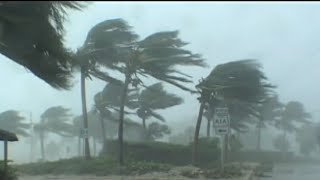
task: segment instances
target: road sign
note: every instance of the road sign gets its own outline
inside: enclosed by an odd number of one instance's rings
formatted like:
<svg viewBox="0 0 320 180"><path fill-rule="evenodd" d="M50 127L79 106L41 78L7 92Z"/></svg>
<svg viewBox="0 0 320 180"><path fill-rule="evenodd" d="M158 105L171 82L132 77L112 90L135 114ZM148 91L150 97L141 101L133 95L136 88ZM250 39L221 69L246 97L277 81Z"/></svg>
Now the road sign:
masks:
<svg viewBox="0 0 320 180"><path fill-rule="evenodd" d="M224 155L225 151L225 138L227 134L228 136L230 129L230 116L228 110L228 108L224 107L217 107L219 108L215 108L213 122L216 132L216 134L221 135L221 167L223 172L224 170L224 163L225 159Z"/></svg>
<svg viewBox="0 0 320 180"><path fill-rule="evenodd" d="M88 138L88 129L86 128L81 128L80 131L80 138Z"/></svg>
<svg viewBox="0 0 320 180"><path fill-rule="evenodd" d="M227 135L229 132L229 127L217 127L215 128L216 134L221 135Z"/></svg>
<svg viewBox="0 0 320 180"><path fill-rule="evenodd" d="M230 123L230 118L228 110L228 108L223 108L219 107L221 108L215 108L214 119L213 118L213 123L215 127L221 127L225 128L229 127Z"/></svg>

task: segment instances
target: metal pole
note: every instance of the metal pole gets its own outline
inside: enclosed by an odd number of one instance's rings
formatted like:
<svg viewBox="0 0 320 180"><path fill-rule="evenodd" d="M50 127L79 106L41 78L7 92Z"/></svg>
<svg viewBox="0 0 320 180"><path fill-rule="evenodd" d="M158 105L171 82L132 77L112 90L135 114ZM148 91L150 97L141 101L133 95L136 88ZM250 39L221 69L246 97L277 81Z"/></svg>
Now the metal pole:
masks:
<svg viewBox="0 0 320 180"><path fill-rule="evenodd" d="M224 163L225 149L225 135L221 135L221 169L223 173L224 171Z"/></svg>

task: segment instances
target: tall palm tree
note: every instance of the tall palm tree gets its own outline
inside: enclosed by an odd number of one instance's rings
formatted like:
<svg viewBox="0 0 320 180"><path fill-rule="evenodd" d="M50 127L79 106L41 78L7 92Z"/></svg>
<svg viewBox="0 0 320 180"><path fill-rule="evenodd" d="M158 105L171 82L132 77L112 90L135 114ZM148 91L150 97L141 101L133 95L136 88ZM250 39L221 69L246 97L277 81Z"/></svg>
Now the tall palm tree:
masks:
<svg viewBox="0 0 320 180"><path fill-rule="evenodd" d="M268 122L270 123L275 121L279 119L281 115L283 107L282 103L279 102L278 97L277 95L272 95L274 96L267 97L263 103L256 106L256 108L258 112L258 117L257 115L258 120L258 124L257 127L258 131L257 144L257 150L260 151L261 149L261 129L267 125L264 125Z"/></svg>
<svg viewBox="0 0 320 180"><path fill-rule="evenodd" d="M124 110L128 89L130 85L135 86L142 84L141 76L154 78L171 84L187 91L194 92L193 90L180 83L191 83L191 77L177 70L176 66L180 65L201 66L201 67L205 66L204 60L198 54L194 54L182 48L188 44L178 39L178 31L170 31L154 33L142 40L139 40L137 35L131 31L131 27L123 19L113 19L101 22L91 29L88 35L88 39L92 48L91 52L95 52L95 58L108 61L108 67L123 73L125 78L121 96L120 106L118 140L119 138L119 163L123 166L123 132Z"/></svg>
<svg viewBox="0 0 320 180"><path fill-rule="evenodd" d="M98 114L100 123L101 130L101 135L103 143L103 146L107 145L106 144L107 139L105 123L104 119L107 115L107 117L111 117L111 113L113 113L107 109L105 105L105 101L102 92L98 92L94 97L94 112L96 112Z"/></svg>
<svg viewBox="0 0 320 180"><path fill-rule="evenodd" d="M283 131L283 137L284 141L286 141L288 132L296 132L298 128L297 129L296 123L300 123L304 124L311 123L307 120L310 118L311 118L311 114L307 112L306 111L302 103L298 101L291 101L284 105L284 110L282 111L281 118L279 119L275 122L275 126ZM283 150L284 157L282 158L286 158L285 157L286 150Z"/></svg>
<svg viewBox="0 0 320 180"><path fill-rule="evenodd" d="M167 93L164 89L162 83L156 83L150 86L149 86L141 92L139 96L138 101L139 106L137 110L137 114L142 120L142 124L144 129L146 129L146 120L151 117L153 117L163 122L165 121L164 117L163 117L159 114L155 112L155 110L162 109L164 109L181 104L183 101L183 99L179 97L174 94Z"/></svg>
<svg viewBox="0 0 320 180"><path fill-rule="evenodd" d="M38 77L53 87L59 89L66 89L70 88L70 77L71 79L70 62L72 59L70 52L63 44L63 39L65 32L64 25L67 15L67 10L82 10L86 4L82 2L72 1L50 1L46 2L24 1L1 1L0 10L0 53L17 63L25 67Z"/></svg>
<svg viewBox="0 0 320 180"><path fill-rule="evenodd" d="M48 133L53 133L62 136L71 137L73 132L73 128L72 124L69 123L71 114L68 114L70 110L61 106L54 106L56 107L51 107L46 110L41 116L41 119L39 123L34 125L34 129L39 135L40 141L41 155L43 160L45 160L45 154L44 143L45 135Z"/></svg>
<svg viewBox="0 0 320 180"><path fill-rule="evenodd" d="M25 137L29 135L28 132L27 132L30 127L30 124L24 123L23 120L25 120L25 117L20 116L19 112L14 110L9 110L1 113L0 114L0 127L3 129Z"/></svg>
<svg viewBox="0 0 320 180"><path fill-rule="evenodd" d="M121 91L123 87L123 84L119 85L114 83L108 83L102 91L97 93L94 97L94 112L98 113L100 121L101 127L102 138L105 146L106 140L106 133L107 133L105 125L105 119L113 121L118 122L114 117L114 113L111 111L114 111L119 112ZM129 89L128 92L128 96L126 104L127 108L134 109L138 107L137 100L138 96L138 90L136 89ZM130 113L128 112L124 112L128 114Z"/></svg>
<svg viewBox="0 0 320 180"><path fill-rule="evenodd" d="M73 128L74 128L73 132L73 136L79 137L78 138L78 155L80 158L81 154L81 142L80 129L84 128L83 127L83 120L82 116L75 116L72 121Z"/></svg>
<svg viewBox="0 0 320 180"><path fill-rule="evenodd" d="M197 99L200 101L200 107L196 127L194 138L194 143L193 152L192 158L193 164L196 164L197 154L197 149L199 133L203 114L205 106L210 102L214 101L215 99L222 100L224 105L231 103L231 104L238 101L244 102L257 103L266 95L269 89L274 87L266 82L267 79L264 74L261 70L260 64L255 60L240 60L218 65L214 68L207 78L203 79L196 87L201 96Z"/></svg>
<svg viewBox="0 0 320 180"><path fill-rule="evenodd" d="M84 43L77 51L74 56L76 60L73 64L73 68L76 70L80 70L81 82L81 92L82 104L83 120L84 128L88 130L88 122L86 102L86 78L91 79L91 76L107 82L116 84L121 85L121 81L109 75L106 71L107 69L111 69L113 68L110 62L109 58L111 58L106 55L108 52L108 56L115 53L113 48L108 46L101 49L100 45L104 41L95 37L95 33L97 33L97 28L99 31L98 25L90 30ZM90 159L90 150L89 139L85 137L85 155L86 159Z"/></svg>
<svg viewBox="0 0 320 180"><path fill-rule="evenodd" d="M102 119L102 124L101 121L100 114L97 113L95 109L94 109L88 112L88 126L90 130L88 133L89 138L92 137L93 141L93 150L94 150L93 154L96 155L96 147L97 141L99 141L104 142L106 139L106 134L101 130L101 126L105 127L105 123ZM80 155L80 150L81 144L80 146L81 140L81 139L79 131L82 127L83 129L83 116L81 115L77 116L73 119L74 130L74 134L73 135L78 137L78 147L79 157Z"/></svg>

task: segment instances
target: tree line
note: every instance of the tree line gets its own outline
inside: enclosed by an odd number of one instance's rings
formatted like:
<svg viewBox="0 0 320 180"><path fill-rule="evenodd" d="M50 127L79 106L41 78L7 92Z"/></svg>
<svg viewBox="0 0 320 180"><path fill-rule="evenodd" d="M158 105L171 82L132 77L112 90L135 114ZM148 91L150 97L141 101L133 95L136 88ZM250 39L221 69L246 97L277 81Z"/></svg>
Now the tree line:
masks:
<svg viewBox="0 0 320 180"><path fill-rule="evenodd" d="M194 135L194 145L192 155L193 164L197 163L197 148L200 128L204 116L207 120L207 135L210 136L210 129L215 107L228 107L231 119L231 127L236 133L246 131L247 124L256 123L259 130L267 123L271 123L283 131L283 138L286 139L287 133L297 130L296 123L308 124L311 116L305 110L301 102L293 101L284 104L279 102L274 85L268 81L258 60L252 59L245 59L233 61L217 65L209 74L193 87L192 77L187 73L180 70L181 67L188 66L201 68L208 67L205 59L199 54L186 49L187 42L183 41L179 36L179 31L168 31L156 32L144 38L140 37L126 21L120 18L102 21L90 29L84 42L76 51L69 50L63 43L64 31L63 23L67 14L65 9L82 10L86 7L86 3L72 1L64 2L14 2L6 1L1 3L0 10L0 21L2 29L0 36L0 52L10 59L29 69L35 75L57 89L70 89L72 76L79 73L81 80L81 91L82 113L73 124L67 122L70 117L66 108L60 106L50 108L40 116L40 124L34 125L34 130L38 132L42 144L44 143L45 132L53 132L67 137L74 132L74 127L84 128L91 134L90 116L95 116L101 129L100 136L105 144L107 137L106 119L117 123L117 137L119 144L119 162L122 166L125 162L123 157L124 126L133 123L126 118L130 114L136 114L141 120L141 125L148 141L169 133L169 128L162 123L151 123L147 126L146 121L152 117L164 123L165 119L157 110L164 109L181 104L184 99L174 94L166 91L161 83L169 84L198 96L199 104L199 110ZM86 100L86 80L96 78L106 82L105 88L93 97L95 104L92 110L88 112ZM12 127L1 125L2 128L10 130L22 135L20 130L27 126L20 122L21 118L16 111L7 111L17 120L4 123L16 123ZM90 159L89 137L85 137L85 159ZM257 137L257 150L261 149L260 136L260 130ZM146 79L152 79L158 82L152 85L146 85ZM120 73L122 78L115 76L114 72ZM44 159L44 149L42 154Z"/></svg>

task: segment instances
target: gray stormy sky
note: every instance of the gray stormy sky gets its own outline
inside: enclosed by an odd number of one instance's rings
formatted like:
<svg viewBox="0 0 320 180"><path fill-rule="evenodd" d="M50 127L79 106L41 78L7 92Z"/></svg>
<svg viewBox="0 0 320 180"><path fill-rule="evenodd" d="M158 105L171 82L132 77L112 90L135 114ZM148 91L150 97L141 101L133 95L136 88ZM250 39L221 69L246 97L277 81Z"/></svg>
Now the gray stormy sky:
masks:
<svg viewBox="0 0 320 180"><path fill-rule="evenodd" d="M308 111L320 110L318 97L320 90L320 84L318 80L320 63L320 4L316 2L312 3L276 2L269 3L257 2L246 3L241 2L109 2L96 2L82 12L70 12L70 19L66 26L67 33L66 38L66 45L74 49L82 44L90 28L96 24L106 19L121 18L126 20L142 38L157 31L179 30L181 39L191 43L187 47L194 52L202 54L211 67L206 69L196 68L186 68L187 72L194 76L194 82L197 83L199 78L207 76L213 67L220 63L247 58L259 59L270 81L278 86L277 91L284 102L291 100L298 100L305 104ZM49 107L55 105L61 105L71 108L73 113L77 115L81 113L79 74L75 74L76 79L74 88L70 91L58 91L52 88L20 66L1 56L0 67L0 81L4 83L0 91L1 96L0 111L15 109L33 112L34 120L38 121L40 114ZM186 121L193 121L197 114L198 104L196 97L168 85L170 91L182 95L185 99L185 104L163 112L168 121L177 124ZM94 94L102 89L105 83L95 80L87 83L87 91L88 107L91 108L93 103L92 98Z"/></svg>

